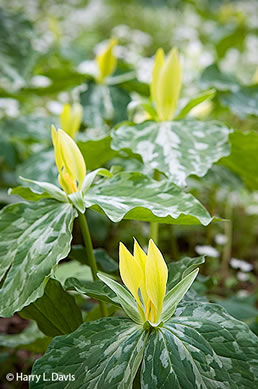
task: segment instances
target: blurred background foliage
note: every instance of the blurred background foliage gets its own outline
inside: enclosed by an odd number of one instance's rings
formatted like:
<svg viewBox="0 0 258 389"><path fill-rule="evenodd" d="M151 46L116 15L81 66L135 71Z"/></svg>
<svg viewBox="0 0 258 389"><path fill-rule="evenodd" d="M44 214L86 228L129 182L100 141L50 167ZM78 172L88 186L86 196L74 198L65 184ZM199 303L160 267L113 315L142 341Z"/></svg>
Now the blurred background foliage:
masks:
<svg viewBox="0 0 258 389"><path fill-rule="evenodd" d="M166 52L176 45L183 60L184 78L181 96L182 102L209 88L215 88L215 96L194 109L190 114L201 120L218 119L235 130L230 136L231 155L220 160L202 179L193 176L188 179L188 188L207 208L211 214L228 220L206 226L160 226L160 247L168 261L175 261L184 256L206 255L206 264L201 267L201 274L195 287L198 293L206 294L210 300L222 304L233 316L248 323L254 332L258 334L257 298L258 246L258 26L258 2L254 0L231 1L215 0L69 0L64 2L56 0L1 0L0 11L0 206L17 201L16 196L8 196L8 188L19 184L19 175L35 179L56 182L57 174L54 163L50 133L50 123L58 124L64 102L80 101L84 110L83 123L77 139L86 161L89 170L102 166L118 165L126 170L144 170L140 160L128 160L110 149L109 130L119 122L128 119L127 106L129 101L148 97L154 53L161 46ZM89 212L89 222L95 247L104 247L108 254L117 261L118 243L121 239L130 248L133 235L145 246L149 233L149 226L145 223L126 221L114 225L104 216ZM116 50L118 65L111 84L103 88L95 85L94 78L96 71L95 56L111 36L118 39ZM20 351L1 354L9 364L18 363ZM30 349L23 361L25 368L35 356ZM75 223L74 243L80 243L81 239ZM1 325L0 332L9 333L8 325ZM142 120L142 111L136 111L134 118ZM95 142L96 156L89 142ZM24 326L22 321L16 332L21 331Z"/></svg>

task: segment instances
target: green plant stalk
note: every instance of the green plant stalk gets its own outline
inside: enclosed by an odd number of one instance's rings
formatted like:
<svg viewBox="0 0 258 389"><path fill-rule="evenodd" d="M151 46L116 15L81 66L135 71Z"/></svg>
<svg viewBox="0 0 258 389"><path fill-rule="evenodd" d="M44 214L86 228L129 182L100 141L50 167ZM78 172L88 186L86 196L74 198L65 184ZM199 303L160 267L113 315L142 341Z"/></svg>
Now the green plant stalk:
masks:
<svg viewBox="0 0 258 389"><path fill-rule="evenodd" d="M171 253L172 257L174 260L178 260L178 249L177 242L174 229L174 224L170 225L170 231Z"/></svg>
<svg viewBox="0 0 258 389"><path fill-rule="evenodd" d="M82 234L88 261L91 269L93 280L98 280L97 273L98 273L98 269L95 257L94 255L92 242L87 222L85 214L79 213L79 217L78 217ZM101 313L104 317L108 315L107 308L104 302L100 301L99 300L100 309Z"/></svg>
<svg viewBox="0 0 258 389"><path fill-rule="evenodd" d="M231 258L232 245L232 215L233 211L232 207L231 196L229 196L229 198L227 202L226 203L225 212L225 216L227 220L224 223L224 232L227 238L227 241L224 247L222 258L221 274L222 282L223 283L224 283L228 275L230 258Z"/></svg>
<svg viewBox="0 0 258 389"><path fill-rule="evenodd" d="M150 238L154 241L156 245L158 245L159 231L159 223L155 222L151 222L150 225ZM155 169L153 176L154 179L158 181L160 180L160 172L156 170Z"/></svg>

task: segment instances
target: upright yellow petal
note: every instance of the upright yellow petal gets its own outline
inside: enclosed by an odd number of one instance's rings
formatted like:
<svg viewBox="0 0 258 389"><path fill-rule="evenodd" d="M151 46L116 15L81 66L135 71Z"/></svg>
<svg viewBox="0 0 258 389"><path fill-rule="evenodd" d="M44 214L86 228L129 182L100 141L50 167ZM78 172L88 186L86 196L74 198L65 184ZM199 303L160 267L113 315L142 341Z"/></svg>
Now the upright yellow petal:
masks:
<svg viewBox="0 0 258 389"><path fill-rule="evenodd" d="M157 98L157 92L159 84L159 78L163 64L165 59L164 52L162 48L159 48L156 53L154 63L152 74L152 81L150 87L151 97L152 101L156 104Z"/></svg>
<svg viewBox="0 0 258 389"><path fill-rule="evenodd" d="M61 113L59 118L61 127L65 132L69 134L70 119L71 115L71 105L67 103L68 104L64 104L62 113Z"/></svg>
<svg viewBox="0 0 258 389"><path fill-rule="evenodd" d="M158 115L160 120L172 120L177 104L182 84L182 71L179 59L177 48L173 48L170 52L162 68L161 72L159 76L159 81L157 89L157 96L156 100L157 108Z"/></svg>
<svg viewBox="0 0 258 389"><path fill-rule="evenodd" d="M143 300L144 306L147 302L148 297L147 294L146 290L145 273L145 268L146 264L147 256L138 243L136 239L134 239L134 258L135 260L142 270L142 279L140 283L140 289Z"/></svg>
<svg viewBox="0 0 258 389"><path fill-rule="evenodd" d="M52 141L54 146L55 158L57 168L59 173L61 172L63 164L62 158L60 150L59 141L58 131L56 129L54 125L52 125L51 128Z"/></svg>
<svg viewBox="0 0 258 389"><path fill-rule="evenodd" d="M119 252L119 268L121 277L124 284L125 284L136 300L139 305L140 303L138 292L143 276L143 273L141 268L132 255L122 243L120 243Z"/></svg>
<svg viewBox="0 0 258 389"><path fill-rule="evenodd" d="M62 130L59 129L58 132L60 143L60 152L61 152L64 169L69 173L71 177L77 181L78 188L80 188L82 184L86 174L86 167L84 159L77 145L71 137Z"/></svg>
<svg viewBox="0 0 258 389"><path fill-rule="evenodd" d="M62 128L67 134L73 138L75 138L76 135L80 127L82 119L83 112L82 107L79 103L75 103L71 106L70 104L66 104L64 105L62 113L60 115L60 123Z"/></svg>
<svg viewBox="0 0 258 389"><path fill-rule="evenodd" d="M96 60L98 67L99 74L97 80L98 82L102 83L105 79L107 77L111 75L114 71L116 67L117 61L116 57L113 53L113 49L116 44L117 44L117 40L115 39L111 39L107 47L98 55L97 54Z"/></svg>
<svg viewBox="0 0 258 389"><path fill-rule="evenodd" d="M152 240L150 240L148 250L146 265L145 270L146 286L146 290L149 298L155 307L157 311L156 321L158 321L161 315L163 302L166 290L166 286L168 274L168 270L165 262L161 253Z"/></svg>
<svg viewBox="0 0 258 389"><path fill-rule="evenodd" d="M80 128L81 122L82 122L83 110L81 104L77 103L74 103L72 107L72 111L70 127L70 132L68 133L72 138L76 138L75 137Z"/></svg>
<svg viewBox="0 0 258 389"><path fill-rule="evenodd" d="M74 192L79 189L80 189L86 174L86 167L84 159L78 147L71 137L64 132L64 131L60 129L56 130L54 126L52 126L52 137L55 153L55 157L56 163L59 173L59 180L60 184L63 188L67 194Z"/></svg>

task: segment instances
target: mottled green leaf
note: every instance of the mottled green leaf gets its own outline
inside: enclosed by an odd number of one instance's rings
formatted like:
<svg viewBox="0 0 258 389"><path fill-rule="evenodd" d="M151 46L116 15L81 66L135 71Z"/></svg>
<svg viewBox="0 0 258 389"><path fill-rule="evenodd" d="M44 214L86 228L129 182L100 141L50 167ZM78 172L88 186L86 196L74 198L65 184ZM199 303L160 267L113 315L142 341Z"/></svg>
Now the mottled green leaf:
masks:
<svg viewBox="0 0 258 389"><path fill-rule="evenodd" d="M15 139L21 139L25 141L30 141L46 143L47 144L51 142L51 124L58 124L55 118L42 117L32 116L27 116L25 117L20 117L13 119L8 119L4 120L1 124L1 131L8 133L8 136Z"/></svg>
<svg viewBox="0 0 258 389"><path fill-rule="evenodd" d="M239 89L236 93L230 92L224 93L221 97L221 101L223 105L228 107L233 113L241 118L245 118L250 115L258 116L258 85L248 86L248 87L244 86Z"/></svg>
<svg viewBox="0 0 258 389"><path fill-rule="evenodd" d="M185 257L176 262L172 262L168 264L168 276L167 287L167 291L171 290L173 287L192 271L205 262L205 258L204 256L200 256L200 257L191 258L189 257Z"/></svg>
<svg viewBox="0 0 258 389"><path fill-rule="evenodd" d="M258 383L257 372L257 355L258 339L248 328L245 324L234 319L219 306L212 304L197 302L199 303L187 303L176 311L177 317L172 317L163 327L151 332L146 344L141 373L141 389L153 388L172 389L187 389L191 388L208 389L244 389L248 388L255 389Z"/></svg>
<svg viewBox="0 0 258 389"><path fill-rule="evenodd" d="M48 182L53 184L58 185L58 171L56 167L55 160L54 152L53 148L49 149L44 149L38 152L33 154L28 158L20 165L18 166L17 171L17 177L22 176L30 179L44 182Z"/></svg>
<svg viewBox="0 0 258 389"><path fill-rule="evenodd" d="M222 73L216 64L212 64L205 69L202 74L200 80L201 87L204 89L213 87L220 91L224 91L231 90L232 92L236 92L239 88L240 86L238 81L233 74L227 73Z"/></svg>
<svg viewBox="0 0 258 389"><path fill-rule="evenodd" d="M128 219L158 222L172 224L201 224L206 225L213 221L208 212L191 194L183 192L180 188L166 180L158 182L140 173L132 173L124 172L116 175L112 178L99 183L88 191L85 200L86 208L90 207L97 211L104 213L114 222L118 222L124 219Z"/></svg>
<svg viewBox="0 0 258 389"><path fill-rule="evenodd" d="M76 303L74 297L64 290L58 281L51 279L47 283L44 291L44 295L23 309L20 313L21 316L25 318L35 320L39 328L45 335L53 337L59 335L70 333L79 327L82 323L82 317L80 309Z"/></svg>
<svg viewBox="0 0 258 389"><path fill-rule="evenodd" d="M70 244L72 237L71 232L73 221L76 216L76 212L70 203L61 203L51 199L46 199L31 203L19 203L7 206L0 213L0 250L1 264L0 277L3 281L2 287L0 293L0 299L1 315L5 317L12 316L14 312L21 310L24 306L28 305L43 295L44 288L53 268L61 259L66 257L70 250Z"/></svg>
<svg viewBox="0 0 258 389"><path fill-rule="evenodd" d="M240 131L234 131L234 133L230 134L231 152L229 156L221 160L219 163L227 167L240 176L248 188L253 189L253 190L258 189L258 133L253 131L248 132L244 133Z"/></svg>
<svg viewBox="0 0 258 389"><path fill-rule="evenodd" d="M216 121L203 122L194 120L181 120L183 121L165 122L158 122L148 121L138 124L123 124L117 129L112 131L112 148L119 150L129 151L141 156L145 165L158 170L164 173L176 184L181 186L186 185L186 178L190 175L204 176L211 166L222 157L229 154L228 136L230 131L226 126Z"/></svg>
<svg viewBox="0 0 258 389"><path fill-rule="evenodd" d="M35 37L35 33L33 29L32 23L24 18L21 13L15 13L7 12L4 8L0 8L0 37L1 41L0 66L0 70L1 86L8 90L17 90L25 84L25 80L30 72L34 63L35 57L35 52L32 46L32 41Z"/></svg>
<svg viewBox="0 0 258 389"><path fill-rule="evenodd" d="M46 387L46 382L43 381L43 371L47 378L51 378L53 372L63 375L74 374L74 380L69 380L65 382L53 381L47 382L48 389L62 389L60 388L72 389L132 389L132 384L137 371L141 362L147 335L140 326L125 318L107 318L92 322L88 322L79 327L76 331L71 334L55 338L50 345L46 354L34 364L32 374L37 374L41 376L41 380L37 383L31 382L31 388L42 389Z"/></svg>
<svg viewBox="0 0 258 389"><path fill-rule="evenodd" d="M114 124L127 119L127 106L131 99L128 93L124 90L117 86L100 85L93 82L89 82L87 90L80 95L81 103L84 108L84 121L87 126L95 128L101 128L106 122Z"/></svg>

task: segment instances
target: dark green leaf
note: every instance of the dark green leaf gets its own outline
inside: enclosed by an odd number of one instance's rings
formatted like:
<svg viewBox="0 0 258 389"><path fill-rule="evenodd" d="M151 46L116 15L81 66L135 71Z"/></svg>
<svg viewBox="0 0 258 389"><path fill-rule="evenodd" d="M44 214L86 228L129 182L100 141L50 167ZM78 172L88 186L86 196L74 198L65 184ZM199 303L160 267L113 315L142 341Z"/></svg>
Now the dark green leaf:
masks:
<svg viewBox="0 0 258 389"><path fill-rule="evenodd" d="M95 299L110 303L117 306L117 307L121 307L121 306L117 298L115 293L101 281L100 280L94 281L90 281L80 280L76 278L72 277L66 279L64 287L68 290L74 290L78 292L86 295Z"/></svg>
<svg viewBox="0 0 258 389"><path fill-rule="evenodd" d="M108 255L104 249L95 249L94 252L95 257L99 270L101 270L108 273L112 273L117 271L118 269L118 264L113 258ZM86 256L86 252L84 247L81 245L73 245L71 251L69 255L70 258L73 259L77 260L82 263L85 263Z"/></svg>
<svg viewBox="0 0 258 389"><path fill-rule="evenodd" d="M76 303L74 297L64 290L58 281L50 279L47 284L44 291L44 295L23 309L20 313L21 316L25 318L35 320L39 328L45 335L53 337L59 335L70 333L79 327L82 323L82 317L80 309Z"/></svg>
<svg viewBox="0 0 258 389"><path fill-rule="evenodd" d="M108 161L118 154L117 152L111 149L110 145L111 141L111 136L107 136L100 139L93 140L95 139L88 139L84 141L82 137L80 137L77 143L85 160L87 169L90 170L94 170L102 166Z"/></svg>
<svg viewBox="0 0 258 389"><path fill-rule="evenodd" d="M222 159L219 163L227 167L240 176L248 188L253 189L253 190L258 189L258 133L253 131L248 132L244 133L240 131L234 131L234 133L230 134L231 150L231 154L227 157Z"/></svg>

